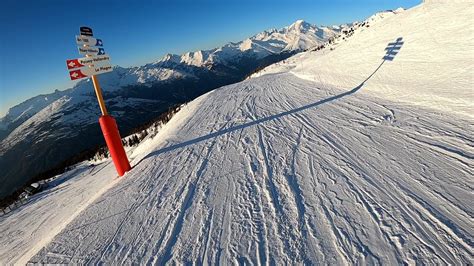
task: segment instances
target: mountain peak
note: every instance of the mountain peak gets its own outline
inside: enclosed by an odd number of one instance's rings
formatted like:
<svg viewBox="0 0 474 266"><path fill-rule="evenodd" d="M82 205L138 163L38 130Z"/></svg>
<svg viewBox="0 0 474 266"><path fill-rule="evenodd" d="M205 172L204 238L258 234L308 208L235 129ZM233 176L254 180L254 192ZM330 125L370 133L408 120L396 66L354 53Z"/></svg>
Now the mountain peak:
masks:
<svg viewBox="0 0 474 266"><path fill-rule="evenodd" d="M181 58L180 56L175 54L167 53L167 54L157 61L156 61L152 64L157 64L161 66L171 66L169 65L179 64L181 60Z"/></svg>
<svg viewBox="0 0 474 266"><path fill-rule="evenodd" d="M298 28L310 26L311 24L305 21L306 20L298 19L300 20L296 20L293 24L290 25L290 27L294 26L292 27Z"/></svg>
<svg viewBox="0 0 474 266"><path fill-rule="evenodd" d="M168 53L159 60L159 62L171 61L179 63L180 57L181 56L174 54Z"/></svg>
<svg viewBox="0 0 474 266"><path fill-rule="evenodd" d="M292 24L294 25L298 25L298 26L303 24L306 23L304 20L300 19L298 20L297 20Z"/></svg>
<svg viewBox="0 0 474 266"><path fill-rule="evenodd" d="M287 28L288 31L292 31L300 33L303 33L309 30L313 27L315 27L315 26L301 19L300 19L298 20L297 20L289 26Z"/></svg>

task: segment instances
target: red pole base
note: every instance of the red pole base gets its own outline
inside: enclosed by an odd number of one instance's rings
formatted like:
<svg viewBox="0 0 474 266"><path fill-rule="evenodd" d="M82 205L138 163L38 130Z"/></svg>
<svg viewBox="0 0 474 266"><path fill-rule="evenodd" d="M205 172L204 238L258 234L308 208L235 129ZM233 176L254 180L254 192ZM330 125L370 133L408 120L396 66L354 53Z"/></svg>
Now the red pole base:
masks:
<svg viewBox="0 0 474 266"><path fill-rule="evenodd" d="M114 118L108 115L104 115L99 118L99 122L106 142L114 164L116 168L117 172L119 176L123 176L125 172L129 171L131 168L130 164L122 144L121 138L118 129L116 122Z"/></svg>

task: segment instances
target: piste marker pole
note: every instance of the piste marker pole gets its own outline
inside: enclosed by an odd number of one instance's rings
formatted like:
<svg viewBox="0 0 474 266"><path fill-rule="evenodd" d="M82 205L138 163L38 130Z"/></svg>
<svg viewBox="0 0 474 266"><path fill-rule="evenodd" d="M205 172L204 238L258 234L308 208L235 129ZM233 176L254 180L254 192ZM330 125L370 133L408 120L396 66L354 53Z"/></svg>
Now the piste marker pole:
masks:
<svg viewBox="0 0 474 266"><path fill-rule="evenodd" d="M91 77L94 88L101 112L103 116L109 115L108 114L103 97L101 88L98 80L96 76L97 75L92 75Z"/></svg>
<svg viewBox="0 0 474 266"><path fill-rule="evenodd" d="M100 85L98 79L96 75L91 75L92 82L102 115L99 119L99 123L105 140L114 164L116 169L119 176L123 176L127 171L131 170L131 167L123 146L118 127L114 118L108 114ZM93 34L91 29L87 27L81 27L81 35L88 36L92 39ZM83 46L86 50L90 48L88 44L83 44ZM93 55L86 54L86 57L90 57ZM95 67L93 65L85 67ZM99 44L102 45L102 40Z"/></svg>

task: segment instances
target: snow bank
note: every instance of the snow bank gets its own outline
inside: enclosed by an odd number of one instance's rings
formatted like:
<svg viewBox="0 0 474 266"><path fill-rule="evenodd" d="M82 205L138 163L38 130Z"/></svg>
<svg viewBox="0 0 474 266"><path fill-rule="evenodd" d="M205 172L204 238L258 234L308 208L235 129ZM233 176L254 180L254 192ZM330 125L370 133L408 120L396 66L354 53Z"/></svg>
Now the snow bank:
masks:
<svg viewBox="0 0 474 266"><path fill-rule="evenodd" d="M427 2L404 12L400 12L364 27L346 41L333 47L334 50L329 50L307 53L301 56L291 72L299 77L343 88L351 89L357 86L372 74L375 74L365 84L361 93L368 93L388 99L425 107L436 110L474 118L474 29L472 25L472 14L474 14L474 5L465 0L454 3L450 1L425 1ZM387 61L374 73L383 60L388 44L396 41L397 37L403 39L403 44L392 61Z"/></svg>
<svg viewBox="0 0 474 266"><path fill-rule="evenodd" d="M59 176L48 189L29 198L26 204L11 212L0 217L0 230L1 234L0 243L0 264L5 265L12 264L23 265L43 247L47 244L70 223L73 219L106 191L116 184L121 179L114 179L115 171L113 165L109 162L96 165L92 165L88 163L84 163L77 165L74 169Z"/></svg>

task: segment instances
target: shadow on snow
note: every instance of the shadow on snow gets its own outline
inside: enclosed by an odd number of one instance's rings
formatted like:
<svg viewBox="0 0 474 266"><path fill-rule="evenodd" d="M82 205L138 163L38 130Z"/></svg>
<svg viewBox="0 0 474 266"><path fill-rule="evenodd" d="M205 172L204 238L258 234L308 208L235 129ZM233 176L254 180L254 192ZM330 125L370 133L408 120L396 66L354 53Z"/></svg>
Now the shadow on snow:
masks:
<svg viewBox="0 0 474 266"><path fill-rule="evenodd" d="M265 117L252 121L225 129L202 136L180 143L169 146L153 152L149 154L137 163L137 165L143 160L164 153L180 148L181 148L207 140L218 137L225 134L270 121L299 112L303 111L307 109L319 106L324 104L344 97L352 94L356 92L361 89L366 81L375 74L378 69L382 66L385 61L385 59L370 76L359 85L351 90L337 95L332 96L310 104L287 111Z"/></svg>
<svg viewBox="0 0 474 266"><path fill-rule="evenodd" d="M225 134L270 121L315 107L334 101L355 93L361 89L364 85L382 66L387 61L392 61L403 44L402 37L398 37L395 42L389 43L385 49L387 51L380 64L369 76L356 87L349 91L323 99L313 103L287 111L265 117L249 122L218 131L183 142L160 149L149 154L139 161L135 166L145 159L165 153L176 149L181 148L207 140L218 137Z"/></svg>

